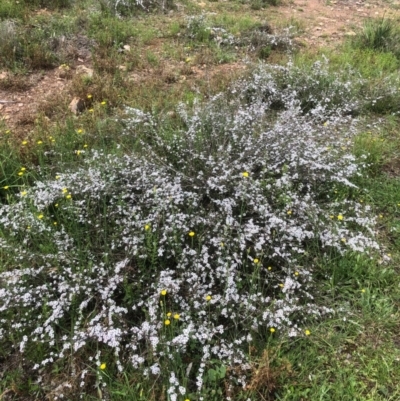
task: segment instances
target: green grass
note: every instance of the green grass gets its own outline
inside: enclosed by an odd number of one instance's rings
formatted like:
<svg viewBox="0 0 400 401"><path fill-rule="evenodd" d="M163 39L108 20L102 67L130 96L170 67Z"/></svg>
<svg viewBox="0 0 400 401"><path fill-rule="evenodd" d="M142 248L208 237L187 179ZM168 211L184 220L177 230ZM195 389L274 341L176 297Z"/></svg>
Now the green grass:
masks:
<svg viewBox="0 0 400 401"><path fill-rule="evenodd" d="M390 52L399 59L400 57L400 44L399 46L400 31L398 27L398 21L382 17L381 19L372 19L365 22L360 32L355 37L352 42L354 47L365 49L370 49L383 52Z"/></svg>

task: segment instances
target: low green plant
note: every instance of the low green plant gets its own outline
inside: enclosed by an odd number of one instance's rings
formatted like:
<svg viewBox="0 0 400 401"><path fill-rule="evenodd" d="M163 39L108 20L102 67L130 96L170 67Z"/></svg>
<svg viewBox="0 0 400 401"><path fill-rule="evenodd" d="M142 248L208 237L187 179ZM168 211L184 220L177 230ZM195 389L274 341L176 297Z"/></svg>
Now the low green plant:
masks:
<svg viewBox="0 0 400 401"><path fill-rule="evenodd" d="M5 20L21 19L25 16L27 12L26 8L24 8L22 3L13 1L11 0L3 0L0 4L0 21Z"/></svg>
<svg viewBox="0 0 400 401"><path fill-rule="evenodd" d="M59 8L64 8L71 7L75 2L75 0L20 0L21 3L27 6L40 7L44 7L52 9Z"/></svg>
<svg viewBox="0 0 400 401"><path fill-rule="evenodd" d="M356 35L352 42L354 46L359 48L377 50L375 51L389 52L393 53L398 58L400 58L400 30L397 23L394 20L386 18L379 19L367 20L364 24L361 31Z"/></svg>
<svg viewBox="0 0 400 401"><path fill-rule="evenodd" d="M280 5L280 0L251 0L250 3L250 7L254 10L259 10L262 8L264 8L270 6L276 6Z"/></svg>
<svg viewBox="0 0 400 401"><path fill-rule="evenodd" d="M258 51L258 55L260 59L265 60L270 56L272 50L270 46L264 46L266 47L261 47Z"/></svg>

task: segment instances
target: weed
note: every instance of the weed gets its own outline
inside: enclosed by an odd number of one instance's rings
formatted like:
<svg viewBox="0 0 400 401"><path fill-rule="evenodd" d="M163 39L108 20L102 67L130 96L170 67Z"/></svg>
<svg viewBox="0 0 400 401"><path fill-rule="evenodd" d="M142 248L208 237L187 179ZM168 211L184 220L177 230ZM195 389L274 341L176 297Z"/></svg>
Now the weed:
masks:
<svg viewBox="0 0 400 401"><path fill-rule="evenodd" d="M365 49L370 49L385 52L391 52L398 58L400 58L400 31L397 25L393 20L385 18L377 20L369 20L365 22L361 31L353 40L354 46Z"/></svg>
<svg viewBox="0 0 400 401"><path fill-rule="evenodd" d="M255 10L259 10L266 7L271 6L277 6L280 4L280 0L251 0L250 3L250 5L251 9Z"/></svg>

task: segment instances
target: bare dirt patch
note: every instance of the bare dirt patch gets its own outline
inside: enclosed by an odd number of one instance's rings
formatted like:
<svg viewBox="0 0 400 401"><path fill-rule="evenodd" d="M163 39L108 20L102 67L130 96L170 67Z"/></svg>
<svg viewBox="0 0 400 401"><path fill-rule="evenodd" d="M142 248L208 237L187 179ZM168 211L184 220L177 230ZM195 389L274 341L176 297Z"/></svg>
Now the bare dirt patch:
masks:
<svg viewBox="0 0 400 401"><path fill-rule="evenodd" d="M346 37L354 36L356 29L362 25L363 21L369 18L387 18L400 19L400 1L398 0L391 3L384 1L363 1L341 0L337 1L309 0L292 0L288 6L279 8L279 15L283 15L287 18L294 18L302 23L304 27L304 33L300 36L309 46L324 46L334 44Z"/></svg>
<svg viewBox="0 0 400 401"><path fill-rule="evenodd" d="M55 94L62 93L65 89L68 83L66 79L63 79L58 76L58 69L47 71L41 74L33 74L30 78L31 86L25 90L14 90L11 88L8 90L0 90L0 101L4 102L0 104L0 117L10 129L18 129L19 132L29 131L31 128L40 105L44 103Z"/></svg>

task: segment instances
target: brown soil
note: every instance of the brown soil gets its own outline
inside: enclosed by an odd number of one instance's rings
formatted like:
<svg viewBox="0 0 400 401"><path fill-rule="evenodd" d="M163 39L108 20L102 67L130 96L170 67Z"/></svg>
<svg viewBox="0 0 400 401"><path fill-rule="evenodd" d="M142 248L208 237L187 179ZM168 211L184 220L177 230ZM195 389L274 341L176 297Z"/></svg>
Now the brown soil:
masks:
<svg viewBox="0 0 400 401"><path fill-rule="evenodd" d="M3 119L7 126L12 129L18 127L23 130L23 126L29 126L33 123L34 117L37 112L40 105L55 94L64 91L67 84L67 80L58 77L58 69L47 71L41 74L35 74L30 77L30 87L26 90L19 90L12 87L8 90L0 90L0 119Z"/></svg>
<svg viewBox="0 0 400 401"><path fill-rule="evenodd" d="M288 18L294 18L304 24L305 32L302 38L309 45L318 47L336 43L345 37L355 35L355 29L361 25L367 18L381 18L383 17L396 19L400 19L400 0L395 0L391 3L387 1L374 0L368 1L340 0L327 1L319 0L295 0L287 7L282 7L279 11Z"/></svg>

